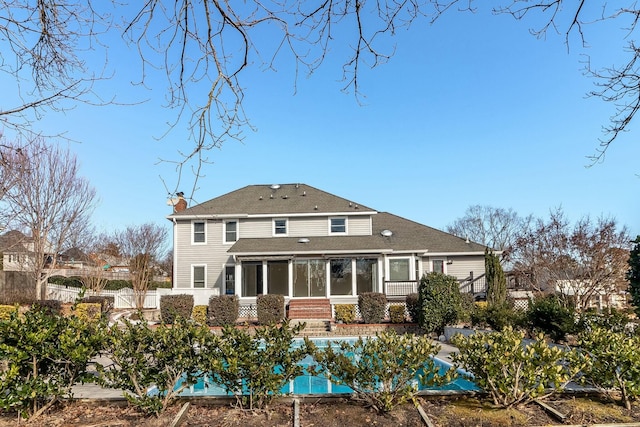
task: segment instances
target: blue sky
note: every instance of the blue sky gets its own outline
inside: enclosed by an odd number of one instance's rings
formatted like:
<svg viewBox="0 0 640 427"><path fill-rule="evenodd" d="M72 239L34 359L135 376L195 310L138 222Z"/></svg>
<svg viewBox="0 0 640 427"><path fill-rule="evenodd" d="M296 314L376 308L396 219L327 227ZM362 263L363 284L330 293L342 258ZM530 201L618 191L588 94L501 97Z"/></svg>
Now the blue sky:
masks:
<svg viewBox="0 0 640 427"><path fill-rule="evenodd" d="M359 103L352 94L341 92L341 49L335 49L321 69L310 77L300 76L294 91L294 70L282 60L276 72L253 68L244 74L245 109L256 131L247 130L243 142L231 141L209 154L210 163L199 181L195 198L198 203L250 184L305 183L381 211L387 211L443 230L473 203L513 209L522 215L546 216L551 208L562 206L569 218L611 216L630 228L633 235L640 234L640 129L635 124L611 146L604 162L588 168L603 126L615 109L597 99L584 96L594 85L582 72L585 52L599 58L597 65L608 66L622 62L619 24L588 34L589 49L573 42L569 51L562 37L551 33L546 40L538 40L527 32L533 21L517 22L506 16L492 16L484 11L474 14L451 12L431 26L423 20L395 36L396 52L390 62L372 70L363 68L360 83L364 99ZM66 131L68 137L80 142L69 144L81 162L83 172L96 188L101 201L94 215L97 227L107 230L150 221L162 223L170 212L164 182L172 190L177 178L172 164L158 162L159 158L176 158L175 149L189 146L186 130L176 129L160 140L173 113L162 107L163 85L146 89L130 85L137 69L131 52L110 52L116 76L98 88L117 95L122 103L150 99L140 105L95 107L82 105L63 115L50 115L38 124L44 132ZM192 184L185 175L181 191L189 192Z"/></svg>

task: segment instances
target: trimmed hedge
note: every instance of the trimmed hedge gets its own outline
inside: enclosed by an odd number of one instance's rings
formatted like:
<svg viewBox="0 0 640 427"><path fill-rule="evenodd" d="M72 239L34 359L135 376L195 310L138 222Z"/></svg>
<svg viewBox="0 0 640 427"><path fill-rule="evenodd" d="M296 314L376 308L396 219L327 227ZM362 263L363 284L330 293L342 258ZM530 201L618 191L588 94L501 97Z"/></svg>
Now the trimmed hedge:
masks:
<svg viewBox="0 0 640 427"><path fill-rule="evenodd" d="M11 314L14 312L18 312L18 306L14 305L0 305L0 321L3 320L8 320L11 318Z"/></svg>
<svg viewBox="0 0 640 427"><path fill-rule="evenodd" d="M233 325L237 322L239 315L239 299L237 295L222 295L218 296L213 296L209 298L208 313L208 324L212 326L224 326Z"/></svg>
<svg viewBox="0 0 640 427"><path fill-rule="evenodd" d="M207 321L207 314L208 306L206 305L197 305L193 307L192 316L191 316L193 320L197 323L201 325L206 325Z"/></svg>
<svg viewBox="0 0 640 427"><path fill-rule="evenodd" d="M182 317L184 319L190 319L194 304L194 300L193 295L178 294L176 295L163 295L160 299L160 309L162 322L166 324L173 324L175 319L178 317Z"/></svg>
<svg viewBox="0 0 640 427"><path fill-rule="evenodd" d="M96 321L100 319L102 312L100 303L84 303L80 302L75 307L75 316L82 320L89 321Z"/></svg>
<svg viewBox="0 0 640 427"><path fill-rule="evenodd" d="M373 324L381 323L385 316L385 312L387 299L385 294L376 292L366 292L358 295L358 300L361 316L364 323Z"/></svg>
<svg viewBox="0 0 640 427"><path fill-rule="evenodd" d="M405 306L403 305L391 305L389 308L389 315L391 323L397 323L395 324L404 323L405 321Z"/></svg>
<svg viewBox="0 0 640 427"><path fill-rule="evenodd" d="M419 311L419 295L416 293L411 293L406 296L406 308L410 318L411 322L418 323Z"/></svg>
<svg viewBox="0 0 640 427"><path fill-rule="evenodd" d="M32 304L32 308L41 310L45 311L49 314L54 315L60 315L62 311L62 302L58 300L37 300Z"/></svg>
<svg viewBox="0 0 640 427"><path fill-rule="evenodd" d="M99 303L101 307L101 312L106 315L111 312L114 306L115 302L115 297L111 296L89 296L81 299L80 302L83 303Z"/></svg>
<svg viewBox="0 0 640 427"><path fill-rule="evenodd" d="M285 318L285 308L284 295L266 294L264 295L258 295L257 300L257 320L260 325L267 325L279 323Z"/></svg>
<svg viewBox="0 0 640 427"><path fill-rule="evenodd" d="M356 309L354 304L335 304L335 321L341 321L346 324L355 323L356 313Z"/></svg>

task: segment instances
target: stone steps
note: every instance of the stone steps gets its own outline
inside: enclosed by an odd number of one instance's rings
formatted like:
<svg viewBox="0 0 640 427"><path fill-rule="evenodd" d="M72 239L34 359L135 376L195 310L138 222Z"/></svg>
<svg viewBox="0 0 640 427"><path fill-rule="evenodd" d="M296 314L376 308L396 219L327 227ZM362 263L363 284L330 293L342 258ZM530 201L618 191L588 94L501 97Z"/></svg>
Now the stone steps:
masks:
<svg viewBox="0 0 640 427"><path fill-rule="evenodd" d="M330 301L327 299L294 299L289 302L288 315L288 319L305 319L328 320L332 320L332 311Z"/></svg>

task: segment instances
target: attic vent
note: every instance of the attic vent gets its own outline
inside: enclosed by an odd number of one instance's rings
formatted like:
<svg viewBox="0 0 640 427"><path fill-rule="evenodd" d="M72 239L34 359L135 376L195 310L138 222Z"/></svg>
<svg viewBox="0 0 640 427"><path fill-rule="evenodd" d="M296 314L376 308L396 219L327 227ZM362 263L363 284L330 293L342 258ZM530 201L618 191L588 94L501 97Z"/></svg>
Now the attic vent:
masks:
<svg viewBox="0 0 640 427"><path fill-rule="evenodd" d="M393 235L393 232L391 230L385 229L386 230L382 230L380 234L385 237L389 237Z"/></svg>
<svg viewBox="0 0 640 427"><path fill-rule="evenodd" d="M280 185L278 184L272 184L270 187L271 189L276 190L280 188Z"/></svg>

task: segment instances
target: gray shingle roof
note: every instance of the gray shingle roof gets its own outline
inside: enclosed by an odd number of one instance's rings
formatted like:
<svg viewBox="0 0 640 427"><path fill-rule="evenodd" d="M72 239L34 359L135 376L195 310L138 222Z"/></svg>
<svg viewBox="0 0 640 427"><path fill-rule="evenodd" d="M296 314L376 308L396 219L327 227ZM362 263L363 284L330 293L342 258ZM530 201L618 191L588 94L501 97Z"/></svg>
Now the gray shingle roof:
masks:
<svg viewBox="0 0 640 427"><path fill-rule="evenodd" d="M354 252L367 253L400 252L460 253L483 253L485 246L472 242L468 243L463 239L450 234L389 213L378 213L373 216L373 234L369 236L335 236L309 237L309 243L300 243L298 237L240 239L229 249L228 253L245 254L271 254L324 253ZM392 235L387 237L380 235L383 230L392 230Z"/></svg>
<svg viewBox="0 0 640 427"><path fill-rule="evenodd" d="M250 185L186 209L181 212L175 213L169 218L178 218L182 216L199 215L258 215L263 214L267 215L317 213L371 212L375 211L361 204L334 195L304 184L284 184L275 189L268 185Z"/></svg>

